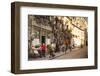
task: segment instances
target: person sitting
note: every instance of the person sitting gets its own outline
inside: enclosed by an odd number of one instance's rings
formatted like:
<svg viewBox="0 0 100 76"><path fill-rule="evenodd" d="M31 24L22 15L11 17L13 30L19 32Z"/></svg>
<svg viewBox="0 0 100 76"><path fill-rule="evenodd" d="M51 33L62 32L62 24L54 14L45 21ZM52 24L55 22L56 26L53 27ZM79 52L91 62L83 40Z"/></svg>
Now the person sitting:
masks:
<svg viewBox="0 0 100 76"><path fill-rule="evenodd" d="M45 43L43 43L41 44L42 56L45 57L46 57L45 52L46 54L46 47Z"/></svg>

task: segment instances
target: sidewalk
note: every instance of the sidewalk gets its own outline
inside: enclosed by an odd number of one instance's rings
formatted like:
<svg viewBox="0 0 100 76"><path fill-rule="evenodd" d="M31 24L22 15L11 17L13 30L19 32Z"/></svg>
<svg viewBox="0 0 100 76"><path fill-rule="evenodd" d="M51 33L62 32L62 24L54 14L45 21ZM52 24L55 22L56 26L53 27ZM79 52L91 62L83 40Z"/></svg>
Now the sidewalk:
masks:
<svg viewBox="0 0 100 76"><path fill-rule="evenodd" d="M77 50L81 48L75 48L70 51L70 49L67 50L66 53L61 51L62 52L59 52L55 53L55 57L51 58L48 58L51 60L59 57L70 53L71 52L74 50Z"/></svg>
<svg viewBox="0 0 100 76"><path fill-rule="evenodd" d="M71 53L76 51L76 53L78 49L79 50L82 48L74 48L74 50L73 48L71 52L69 49L65 52L67 53L61 51L61 52L54 53L55 55L55 57L50 58L49 56L51 55L46 55L46 57L39 58L31 59L28 60L48 60L57 59L55 58L59 59L59 57L61 57L65 55L67 56L68 55ZM64 59L64 58L63 57L63 59ZM66 59L66 58L65 57L65 59Z"/></svg>

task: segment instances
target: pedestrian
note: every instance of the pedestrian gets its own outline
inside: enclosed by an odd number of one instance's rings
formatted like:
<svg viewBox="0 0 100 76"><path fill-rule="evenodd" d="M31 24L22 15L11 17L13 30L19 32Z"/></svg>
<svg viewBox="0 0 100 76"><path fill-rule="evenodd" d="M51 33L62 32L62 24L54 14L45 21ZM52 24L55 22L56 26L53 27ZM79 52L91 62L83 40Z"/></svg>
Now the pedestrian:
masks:
<svg viewBox="0 0 100 76"><path fill-rule="evenodd" d="M75 38L71 38L71 47L73 50L75 46L74 39Z"/></svg>
<svg viewBox="0 0 100 76"><path fill-rule="evenodd" d="M47 45L48 52L49 56L49 58L54 58L55 56L54 51L53 53L53 49L51 45Z"/></svg>
<svg viewBox="0 0 100 76"><path fill-rule="evenodd" d="M65 48L66 52L68 48L68 40L67 38L64 42L66 50Z"/></svg>
<svg viewBox="0 0 100 76"><path fill-rule="evenodd" d="M62 50L66 55L66 46L63 42L62 46Z"/></svg>
<svg viewBox="0 0 100 76"><path fill-rule="evenodd" d="M68 48L70 49L70 53L72 51L71 40L69 38L68 43Z"/></svg>
<svg viewBox="0 0 100 76"><path fill-rule="evenodd" d="M46 51L46 47L45 43L43 43L41 44L42 56L45 57L46 55L45 56Z"/></svg>

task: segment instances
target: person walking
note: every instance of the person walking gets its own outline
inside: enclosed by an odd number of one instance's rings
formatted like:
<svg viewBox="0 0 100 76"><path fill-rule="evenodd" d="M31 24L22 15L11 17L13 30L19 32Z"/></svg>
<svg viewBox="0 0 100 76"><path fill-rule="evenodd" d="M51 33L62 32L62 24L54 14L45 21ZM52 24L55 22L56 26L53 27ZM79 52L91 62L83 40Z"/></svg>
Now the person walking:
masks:
<svg viewBox="0 0 100 76"><path fill-rule="evenodd" d="M62 47L62 51L66 54L67 49L66 51L66 46L63 42L61 49Z"/></svg>
<svg viewBox="0 0 100 76"><path fill-rule="evenodd" d="M53 51L53 49L51 45L47 45L48 52L49 56L50 59L55 57L55 55Z"/></svg>
<svg viewBox="0 0 100 76"><path fill-rule="evenodd" d="M68 40L67 38L64 42L66 50L65 48L66 52L68 49Z"/></svg>
<svg viewBox="0 0 100 76"><path fill-rule="evenodd" d="M70 53L72 51L71 40L69 38L68 43L68 48L70 49Z"/></svg>

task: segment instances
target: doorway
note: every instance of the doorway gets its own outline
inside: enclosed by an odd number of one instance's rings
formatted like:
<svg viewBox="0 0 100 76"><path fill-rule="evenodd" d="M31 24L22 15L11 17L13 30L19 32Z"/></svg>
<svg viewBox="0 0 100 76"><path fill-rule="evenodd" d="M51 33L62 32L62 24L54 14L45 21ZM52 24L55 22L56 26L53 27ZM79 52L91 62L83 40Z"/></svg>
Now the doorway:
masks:
<svg viewBox="0 0 100 76"><path fill-rule="evenodd" d="M41 43L45 43L46 39L45 36L42 36L41 41Z"/></svg>

